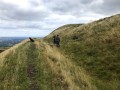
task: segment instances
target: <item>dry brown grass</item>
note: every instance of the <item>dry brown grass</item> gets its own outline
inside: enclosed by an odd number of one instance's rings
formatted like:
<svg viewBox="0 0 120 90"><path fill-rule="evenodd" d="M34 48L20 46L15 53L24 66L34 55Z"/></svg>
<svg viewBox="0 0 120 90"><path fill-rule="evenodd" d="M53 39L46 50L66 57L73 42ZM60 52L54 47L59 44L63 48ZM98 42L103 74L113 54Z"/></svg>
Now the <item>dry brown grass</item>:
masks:
<svg viewBox="0 0 120 90"><path fill-rule="evenodd" d="M120 90L117 88L120 88L118 84L119 84L120 78L119 69L117 68L120 68L120 54L119 56L120 50L120 14L105 18L96 21L86 24L76 27L75 28L70 26L65 27L65 26L62 27L57 29L52 33L43 39L50 43L52 43L52 38L53 34L59 34L61 39L61 45L60 50L64 53L68 55L71 59L73 61L79 66L80 66L86 70L89 74L93 80L96 84L96 87L100 90ZM111 82L115 82L117 83L116 85L111 83ZM73 39L74 36L78 38L77 39ZM101 82L98 81L101 80ZM108 84L109 82L110 84L110 85ZM118 80L117 82L115 81ZM107 82L104 82L105 81Z"/></svg>
<svg viewBox="0 0 120 90"><path fill-rule="evenodd" d="M75 65L69 58L65 57L65 55L61 54L58 50L58 49L53 46L52 47L48 44L44 42L41 40L36 40L35 42L37 50L41 48L42 51L44 56L44 59L43 59L45 63L50 66L50 72L52 69L52 73L54 76L52 80L52 82L54 85L61 84L61 87L60 85L59 90L96 90L95 86L91 83L91 79L90 78L83 69ZM28 44L24 44L29 40L26 40L18 44L4 52L0 55L1 60L4 60L0 63L2 67L2 65L4 61L5 56L9 55L5 61L7 64L5 65L4 63L4 67L0 70L3 70L5 72L9 72L10 74L11 75L3 73L2 77L5 77L5 80L2 82L0 83L3 85L1 85L4 89L8 90L8 88L13 89L13 90L16 89L16 90L22 87L19 87L21 86L14 84L18 82L17 80L21 79L26 75L20 77L18 73L22 73L23 72L19 72L20 68L24 67L26 68L28 58L26 54L27 53L29 52L29 42ZM10 68L11 71L6 71ZM14 67L13 69L12 67L12 63ZM39 52L37 53L41 54L39 56L42 54ZM20 47L21 45L22 47L22 48ZM39 59L41 57L37 58ZM26 74L25 71L24 74ZM38 61L37 63L39 63ZM14 74L13 72L14 70ZM21 51L22 50L24 51ZM18 78L19 76L19 79Z"/></svg>
<svg viewBox="0 0 120 90"><path fill-rule="evenodd" d="M53 46L52 47L50 46L46 43L43 44L43 45L45 48L45 52L44 52L46 59L46 61L50 66L54 74L55 73L57 75L61 75L63 78L63 80L60 80L66 82L66 86L68 86L68 90L96 90L95 86L93 85L92 84L89 76L87 75L86 75L85 71L81 68L77 66L68 58L67 58L62 54L58 51L58 49ZM42 42L38 43L37 42L38 46L42 47L40 46L42 45L38 45Z"/></svg>
<svg viewBox="0 0 120 90"><path fill-rule="evenodd" d="M118 15L113 16L112 18L110 17L103 19L97 20L99 21L94 21L94 22L82 25L75 26L73 25L65 25L57 29L47 36L46 38L51 38L55 33L55 35L59 34L61 38L62 37L67 37L65 36L72 37L74 35L78 35L80 36L81 31L84 35L85 33L84 38L84 39L88 37L88 38L92 35L93 35L94 32L98 32L97 33L96 35L100 33L101 32L103 31L101 30L105 30L104 34L105 33L107 32L112 33L111 30L112 28L114 32L116 32L120 31L120 29L118 27L120 24L119 22L120 20L119 16L120 17L119 13ZM116 25L117 27L115 27L113 26ZM94 31L97 30L99 31Z"/></svg>
<svg viewBox="0 0 120 90"><path fill-rule="evenodd" d="M14 46L8 49L1 53L0 54L0 66L4 65L3 64L4 59L6 55L7 55L12 51L14 53L16 49L20 46L21 46L27 42L28 42L28 39L25 40L21 42L22 43L17 44Z"/></svg>
<svg viewBox="0 0 120 90"><path fill-rule="evenodd" d="M25 40L20 43L5 51L0 54L0 62L1 60L0 65L0 89L3 90L19 90L21 88L22 82L19 82L24 79L23 83L24 82L26 81L24 80L27 80L25 76L26 76L25 70L27 65L26 60L27 62L27 57L26 53L29 51L27 51L29 47L28 48L29 44L30 43L26 44L28 41L29 40Z"/></svg>

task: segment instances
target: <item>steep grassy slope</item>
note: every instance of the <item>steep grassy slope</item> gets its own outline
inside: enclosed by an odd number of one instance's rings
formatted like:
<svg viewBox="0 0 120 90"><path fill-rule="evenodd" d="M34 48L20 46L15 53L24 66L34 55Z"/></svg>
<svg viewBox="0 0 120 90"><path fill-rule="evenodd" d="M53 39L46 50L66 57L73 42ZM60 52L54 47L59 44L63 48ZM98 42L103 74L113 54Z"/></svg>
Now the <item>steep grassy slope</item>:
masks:
<svg viewBox="0 0 120 90"><path fill-rule="evenodd" d="M68 25L61 27L57 29L45 38L49 43L52 43L52 37L55 33L56 34L60 35L61 39L61 45L60 49L63 53L68 55L76 64L77 65L82 67L93 77L93 81L95 82L98 89L103 90L119 90L120 88L120 84L119 86L120 80L120 16L119 14L117 15L99 20L88 24L82 25Z"/></svg>
<svg viewBox="0 0 120 90"><path fill-rule="evenodd" d="M35 42L34 43L30 42L27 40L26 40L21 43L0 54L0 90L96 90L95 84L91 83L91 78L86 74L82 68L78 67L70 60L58 51L58 49L54 47L49 46L49 44L44 42L40 40L35 40Z"/></svg>

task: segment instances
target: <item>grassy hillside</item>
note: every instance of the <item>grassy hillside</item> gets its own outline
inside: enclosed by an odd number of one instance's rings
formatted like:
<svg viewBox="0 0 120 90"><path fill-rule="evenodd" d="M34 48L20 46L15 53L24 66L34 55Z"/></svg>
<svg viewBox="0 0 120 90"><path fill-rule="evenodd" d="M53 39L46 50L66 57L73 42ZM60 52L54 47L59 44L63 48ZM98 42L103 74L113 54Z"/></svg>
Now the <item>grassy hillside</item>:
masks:
<svg viewBox="0 0 120 90"><path fill-rule="evenodd" d="M76 65L84 68L89 75L93 78L93 82L95 83L98 88L98 90L119 90L120 88L120 14L113 16L107 18L101 19L97 21L90 23L82 25L73 25L75 24L70 25L66 25L57 29L50 34L44 39L50 43L52 43L52 38L54 34L59 35L60 35L61 40L61 44L60 51L70 57L72 61L76 63Z"/></svg>
<svg viewBox="0 0 120 90"><path fill-rule="evenodd" d="M42 40L38 40L36 39L34 43L27 40L26 40L11 48L1 53L0 54L0 90L96 90L96 88L94 84L92 83L91 79L82 68L76 66L71 60L61 53L60 53L58 49L54 47L52 47L47 43L43 42Z"/></svg>
<svg viewBox="0 0 120 90"><path fill-rule="evenodd" d="M44 38L47 42L43 40L35 39L35 42L31 42L27 40L25 40L22 42L9 49L5 50L4 52L0 53L0 90L120 90L120 35L120 15L116 15L111 17L106 18L87 24L70 24L59 28L46 37ZM52 45L52 36L55 34L59 34L61 38L61 47L57 48Z"/></svg>

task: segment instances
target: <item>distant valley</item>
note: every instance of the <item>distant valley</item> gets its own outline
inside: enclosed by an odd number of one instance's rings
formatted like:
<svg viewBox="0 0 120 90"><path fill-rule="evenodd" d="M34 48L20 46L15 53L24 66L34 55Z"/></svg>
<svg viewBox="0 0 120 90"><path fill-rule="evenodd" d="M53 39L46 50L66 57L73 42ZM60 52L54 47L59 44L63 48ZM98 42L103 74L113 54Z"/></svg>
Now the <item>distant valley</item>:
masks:
<svg viewBox="0 0 120 90"><path fill-rule="evenodd" d="M7 49L18 43L19 43L23 40L27 38L25 37L0 37L0 52L2 52Z"/></svg>

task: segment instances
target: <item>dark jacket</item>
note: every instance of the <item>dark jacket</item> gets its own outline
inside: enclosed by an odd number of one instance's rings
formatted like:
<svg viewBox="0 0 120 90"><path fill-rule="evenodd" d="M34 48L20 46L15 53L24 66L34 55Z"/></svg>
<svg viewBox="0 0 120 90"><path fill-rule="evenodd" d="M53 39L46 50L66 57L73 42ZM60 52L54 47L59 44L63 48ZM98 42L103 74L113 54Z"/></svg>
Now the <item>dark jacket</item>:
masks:
<svg viewBox="0 0 120 90"><path fill-rule="evenodd" d="M55 36L57 37L55 39L56 43L60 43L60 39L59 36Z"/></svg>

